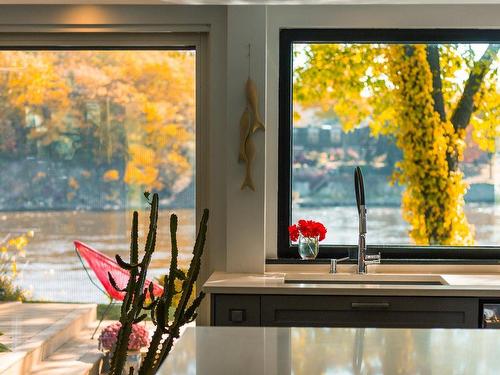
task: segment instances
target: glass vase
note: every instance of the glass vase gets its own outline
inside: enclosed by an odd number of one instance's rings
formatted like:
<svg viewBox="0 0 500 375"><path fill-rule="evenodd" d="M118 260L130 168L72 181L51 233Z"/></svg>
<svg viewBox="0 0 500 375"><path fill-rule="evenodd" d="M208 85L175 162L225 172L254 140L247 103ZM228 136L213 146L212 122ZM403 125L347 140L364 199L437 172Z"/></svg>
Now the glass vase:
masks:
<svg viewBox="0 0 500 375"><path fill-rule="evenodd" d="M313 237L309 237L299 236L298 245L298 249L300 257L305 260L312 260L316 258L318 254L319 250L319 236Z"/></svg>
<svg viewBox="0 0 500 375"><path fill-rule="evenodd" d="M131 366L134 370L133 374L137 374L141 365L142 357L140 350L134 351L129 350L128 352L127 350L127 357L125 365L123 369L122 375L129 375L130 373Z"/></svg>

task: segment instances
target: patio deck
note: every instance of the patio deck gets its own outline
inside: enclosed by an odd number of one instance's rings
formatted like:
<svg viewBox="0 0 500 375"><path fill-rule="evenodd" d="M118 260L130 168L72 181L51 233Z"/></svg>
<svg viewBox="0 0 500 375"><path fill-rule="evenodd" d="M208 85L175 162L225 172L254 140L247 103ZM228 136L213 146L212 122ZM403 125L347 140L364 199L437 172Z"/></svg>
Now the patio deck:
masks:
<svg viewBox="0 0 500 375"><path fill-rule="evenodd" d="M92 329L96 319L96 305L46 303L1 303L0 308L0 331L5 334L1 338L2 342L10 348L12 352L0 353L0 375L20 375L35 374L39 375L74 374L98 374L102 355L97 349L97 340L90 340Z"/></svg>

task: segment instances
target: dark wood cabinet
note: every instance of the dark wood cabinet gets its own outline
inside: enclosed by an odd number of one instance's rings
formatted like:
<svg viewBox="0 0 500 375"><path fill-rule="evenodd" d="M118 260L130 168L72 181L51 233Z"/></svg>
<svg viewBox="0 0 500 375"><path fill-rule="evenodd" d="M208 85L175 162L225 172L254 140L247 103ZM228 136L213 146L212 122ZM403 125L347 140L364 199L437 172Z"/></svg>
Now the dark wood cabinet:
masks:
<svg viewBox="0 0 500 375"><path fill-rule="evenodd" d="M478 322L478 300L466 298L407 297L335 296L261 296L261 321L263 326L307 326L316 327L320 326L335 327L373 327L432 328L477 328Z"/></svg>
<svg viewBox="0 0 500 375"><path fill-rule="evenodd" d="M373 327L388 328L392 327L407 328L478 328L479 301L477 298L433 297L355 296L322 296L300 295L239 295L217 294L212 296L212 325L249 326L296 326L319 327Z"/></svg>
<svg viewBox="0 0 500 375"><path fill-rule="evenodd" d="M261 326L260 316L261 318L260 303L261 297L258 295L250 295L217 294L212 295L211 304L211 324L215 326Z"/></svg>

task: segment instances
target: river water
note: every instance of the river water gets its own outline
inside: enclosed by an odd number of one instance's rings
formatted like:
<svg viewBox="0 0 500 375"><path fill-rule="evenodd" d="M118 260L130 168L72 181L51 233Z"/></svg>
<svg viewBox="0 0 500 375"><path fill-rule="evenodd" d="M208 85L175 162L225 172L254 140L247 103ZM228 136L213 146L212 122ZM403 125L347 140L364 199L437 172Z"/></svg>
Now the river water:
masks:
<svg viewBox="0 0 500 375"><path fill-rule="evenodd" d="M293 207L292 212L293 223L303 218L319 221L325 224L328 230L324 243L337 244L357 244L358 219L356 207L344 207L308 208ZM367 244L388 245L395 245L412 244L408 234L409 227L402 217L401 209L397 207L368 207L367 218ZM467 203L465 209L469 223L474 226L476 245L498 245L500 241L500 234L498 230L500 223L500 205Z"/></svg>
<svg viewBox="0 0 500 375"><path fill-rule="evenodd" d="M16 283L31 291L33 299L38 300L78 302L107 302L107 298L90 282L75 253L73 241L80 240L112 257L117 253L128 259L130 221L132 215L131 211L93 212L66 211L62 212L8 212L0 213L1 235L23 233L34 229L35 235L26 248L26 258L19 260L20 275ZM325 242L337 244L356 244L357 220L356 209L352 207L328 207L326 208L293 208L293 219L309 218L321 221L328 227L328 233ZM401 217L401 210L397 207L373 207L368 209L368 244L411 244L407 234L408 227ZM500 231L496 230L500 222L500 206L476 205L467 205L468 220L475 225L477 245L496 245L500 243ZM150 269L150 277L161 275L167 271L170 258L169 216L171 212L167 210L161 210L159 221L158 245ZM175 210L179 217L178 239L180 250L179 259L181 266L187 267L190 258L195 235L195 222L194 211L189 209ZM140 239L144 240L147 233L148 212L140 212Z"/></svg>
<svg viewBox="0 0 500 375"><path fill-rule="evenodd" d="M127 260L129 248L132 211L92 212L66 211L62 212L0 212L1 236L25 233L31 229L35 233L26 248L26 257L18 260L18 266L21 271L16 283L29 290L34 300L85 302L107 302L108 300L89 280L74 250L73 241L79 240L112 257L117 253ZM170 259L169 219L171 211L163 209L160 213L158 236L156 250L151 264L149 277L155 277L167 272ZM179 218L178 232L179 260L180 267L187 267L190 259L195 236L195 219L194 210L188 209L175 210ZM148 212L139 212L139 231L140 245L144 245L145 238L147 234ZM100 285L90 269L89 271L96 282Z"/></svg>

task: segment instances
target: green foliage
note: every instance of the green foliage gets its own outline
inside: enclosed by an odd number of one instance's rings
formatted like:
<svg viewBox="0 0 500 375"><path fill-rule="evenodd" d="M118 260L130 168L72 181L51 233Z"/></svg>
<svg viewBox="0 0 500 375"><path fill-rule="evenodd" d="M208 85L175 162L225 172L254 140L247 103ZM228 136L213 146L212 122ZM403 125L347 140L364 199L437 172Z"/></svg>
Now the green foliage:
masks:
<svg viewBox="0 0 500 375"><path fill-rule="evenodd" d="M27 300L27 293L21 288L15 285L12 279L6 276L0 276L0 301L21 301L23 302Z"/></svg>
<svg viewBox="0 0 500 375"><path fill-rule="evenodd" d="M5 352L7 352L11 350L5 345L1 343L0 344L0 353ZM4 333L0 332L0 336L4 335L2 334Z"/></svg>
<svg viewBox="0 0 500 375"><path fill-rule="evenodd" d="M19 257L25 257L25 248L28 243L30 238L34 235L32 231L28 232L28 233L13 237L9 235L2 240L0 244L0 301L25 301L27 298L27 292L15 285L15 281L18 275L18 270L17 261Z"/></svg>
<svg viewBox="0 0 500 375"><path fill-rule="evenodd" d="M97 316L103 316L104 312L106 312L105 317L106 320L119 320L121 315L121 304L117 304L115 303L110 306L107 304L98 304L97 307Z"/></svg>

